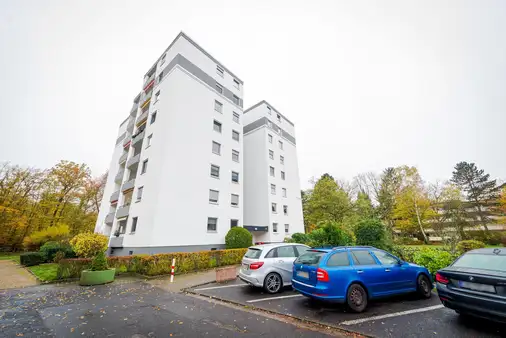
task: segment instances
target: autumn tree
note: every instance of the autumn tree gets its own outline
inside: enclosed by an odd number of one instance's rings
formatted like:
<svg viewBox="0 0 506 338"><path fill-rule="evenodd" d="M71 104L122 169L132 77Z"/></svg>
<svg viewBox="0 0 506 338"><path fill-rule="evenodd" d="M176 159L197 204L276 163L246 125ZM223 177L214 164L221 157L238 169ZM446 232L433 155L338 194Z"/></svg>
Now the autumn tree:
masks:
<svg viewBox="0 0 506 338"><path fill-rule="evenodd" d="M357 198L355 202L354 203L354 208L357 215L359 219L363 220L364 219L368 219L375 218L376 216L376 211L372 203L371 199L367 193L361 191L357 194Z"/></svg>
<svg viewBox="0 0 506 338"><path fill-rule="evenodd" d="M470 215L480 224L489 236L489 230L487 225L492 222L488 208L490 204L497 201L499 197L499 187L497 184L496 180L491 180L490 175L485 173L483 169L479 169L474 163L460 162L456 164L451 181L455 184L466 194L467 200L475 210L476 212Z"/></svg>
<svg viewBox="0 0 506 338"><path fill-rule="evenodd" d="M500 209L502 213L506 215L506 183L502 188L499 201L499 209Z"/></svg>
<svg viewBox="0 0 506 338"><path fill-rule="evenodd" d="M394 231L393 230L394 224L394 217L393 213L396 206L396 196L398 192L400 185L400 178L395 168L389 167L384 170L380 178L380 181L377 198L378 202L378 208L377 206L378 215L383 222L387 225L390 232Z"/></svg>

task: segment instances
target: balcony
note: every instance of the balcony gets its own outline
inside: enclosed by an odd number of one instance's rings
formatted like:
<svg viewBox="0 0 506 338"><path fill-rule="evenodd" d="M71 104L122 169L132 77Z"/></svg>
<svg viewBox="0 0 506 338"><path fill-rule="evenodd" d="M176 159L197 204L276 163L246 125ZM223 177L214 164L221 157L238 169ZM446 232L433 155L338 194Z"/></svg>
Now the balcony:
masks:
<svg viewBox="0 0 506 338"><path fill-rule="evenodd" d="M135 124L135 115L134 118L132 118L130 119L128 124L127 127L127 131L128 133L132 133L133 132L133 128Z"/></svg>
<svg viewBox="0 0 506 338"><path fill-rule="evenodd" d="M105 223L108 225L112 225L112 224L114 220L115 213L114 212L110 212L110 213L106 215L105 219Z"/></svg>
<svg viewBox="0 0 506 338"><path fill-rule="evenodd" d="M112 237L110 238L109 247L114 248L122 248L123 246L123 237L121 236L117 237Z"/></svg>
<svg viewBox="0 0 506 338"><path fill-rule="evenodd" d="M135 179L131 179L123 184L121 190L124 194L126 192L124 191L132 190L134 188L135 184Z"/></svg>
<svg viewBox="0 0 506 338"><path fill-rule="evenodd" d="M127 132L124 140L123 141L123 146L124 148L128 148L130 146L131 140L131 134L128 132Z"/></svg>
<svg viewBox="0 0 506 338"><path fill-rule="evenodd" d="M111 195L110 199L110 203L116 202L116 204L119 199L120 192L119 190L115 192Z"/></svg>
<svg viewBox="0 0 506 338"><path fill-rule="evenodd" d="M151 81L153 81L155 77L155 74L156 68L152 68L148 73L149 77L146 79L143 85L144 91L150 85ZM149 74L150 72L151 74L150 76Z"/></svg>
<svg viewBox="0 0 506 338"><path fill-rule="evenodd" d="M144 92L146 92L153 88L155 80L154 79L154 74L145 82L145 86L143 88Z"/></svg>
<svg viewBox="0 0 506 338"><path fill-rule="evenodd" d="M119 208L118 209L116 213L116 217L117 219L127 217L129 214L130 205L128 204L129 205L125 205Z"/></svg>
<svg viewBox="0 0 506 338"><path fill-rule="evenodd" d="M152 91L151 91L144 97L143 102L141 106L142 111L143 110L147 107L148 107L149 103L151 100L152 95Z"/></svg>
<svg viewBox="0 0 506 338"><path fill-rule="evenodd" d="M127 168L129 168L139 163L140 159L140 153L130 158L127 162Z"/></svg>
<svg viewBox="0 0 506 338"><path fill-rule="evenodd" d="M137 117L136 125L139 126L144 123L147 119L149 112L149 110L144 111L138 118Z"/></svg>
<svg viewBox="0 0 506 338"><path fill-rule="evenodd" d="M143 140L143 139L145 135L145 131L143 129L143 131L139 133L132 138L132 145L134 145L140 141Z"/></svg>
<svg viewBox="0 0 506 338"><path fill-rule="evenodd" d="M134 103L132 107L130 112L130 116L134 116L134 118L136 114L139 107L139 103Z"/></svg>
<svg viewBox="0 0 506 338"><path fill-rule="evenodd" d="M127 159L128 155L128 152L125 152L124 155L123 153L119 159L118 163L120 164L124 163Z"/></svg>
<svg viewBox="0 0 506 338"><path fill-rule="evenodd" d="M121 184L123 180L124 173L124 169L120 169L122 170L118 171L117 175L115 177L115 181L116 183L120 183Z"/></svg>

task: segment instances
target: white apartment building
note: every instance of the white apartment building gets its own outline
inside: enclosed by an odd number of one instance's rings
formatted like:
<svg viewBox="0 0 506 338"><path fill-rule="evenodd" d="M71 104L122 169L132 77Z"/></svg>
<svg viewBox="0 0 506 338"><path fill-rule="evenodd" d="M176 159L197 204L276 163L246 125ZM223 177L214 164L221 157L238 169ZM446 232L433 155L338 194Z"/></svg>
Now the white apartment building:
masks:
<svg viewBox="0 0 506 338"><path fill-rule="evenodd" d="M304 232L303 216L294 124L267 102L262 101L244 111L243 118L244 130L244 227L251 231L255 242L282 242L285 237L297 232Z"/></svg>
<svg viewBox="0 0 506 338"><path fill-rule="evenodd" d="M241 80L187 36L181 32L145 75L141 92L135 97L133 106L129 114L120 126L95 232L110 235L110 255L121 255L178 251L196 251L224 248L226 232L233 226L241 226L243 222L243 87Z"/></svg>

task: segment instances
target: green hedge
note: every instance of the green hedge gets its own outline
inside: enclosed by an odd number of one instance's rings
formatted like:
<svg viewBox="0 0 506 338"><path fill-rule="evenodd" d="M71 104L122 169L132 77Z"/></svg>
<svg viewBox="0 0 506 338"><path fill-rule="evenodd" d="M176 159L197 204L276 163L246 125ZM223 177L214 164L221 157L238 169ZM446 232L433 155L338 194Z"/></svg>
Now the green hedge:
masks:
<svg viewBox="0 0 506 338"><path fill-rule="evenodd" d="M460 255L456 254L452 254L443 248L421 247L395 246L392 252L403 260L415 264L426 267L433 276L438 270L448 266Z"/></svg>
<svg viewBox="0 0 506 338"><path fill-rule="evenodd" d="M28 252L26 253L22 253L20 256L20 264L24 266L32 266L41 264L45 262L45 256L43 253L39 252Z"/></svg>
<svg viewBox="0 0 506 338"><path fill-rule="evenodd" d="M172 259L176 258L175 274L180 274L199 271L221 266L239 264L247 249L231 249L229 250L221 250L183 253L171 253L151 255L141 255L108 257L108 267L116 269L116 274L131 272L148 276L152 276L169 274L171 270ZM59 264L57 276L58 279L79 278L81 271L91 267L92 259L62 259Z"/></svg>

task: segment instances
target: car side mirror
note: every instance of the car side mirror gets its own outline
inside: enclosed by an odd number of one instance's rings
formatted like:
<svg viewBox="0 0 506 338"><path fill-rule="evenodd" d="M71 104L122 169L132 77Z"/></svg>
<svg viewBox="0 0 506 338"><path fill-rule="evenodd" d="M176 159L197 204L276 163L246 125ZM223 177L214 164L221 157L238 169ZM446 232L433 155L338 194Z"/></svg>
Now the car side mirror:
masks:
<svg viewBox="0 0 506 338"><path fill-rule="evenodd" d="M405 265L407 263L405 261L399 260L398 263L399 266Z"/></svg>

